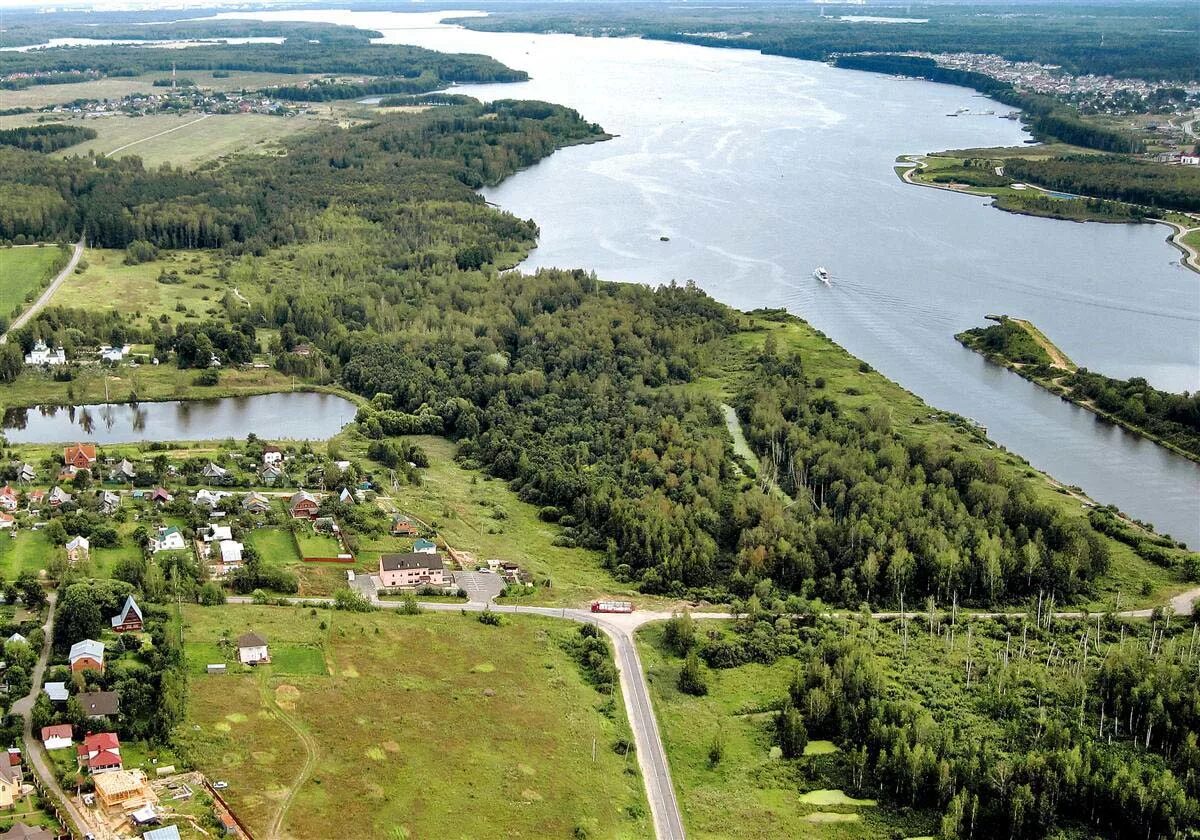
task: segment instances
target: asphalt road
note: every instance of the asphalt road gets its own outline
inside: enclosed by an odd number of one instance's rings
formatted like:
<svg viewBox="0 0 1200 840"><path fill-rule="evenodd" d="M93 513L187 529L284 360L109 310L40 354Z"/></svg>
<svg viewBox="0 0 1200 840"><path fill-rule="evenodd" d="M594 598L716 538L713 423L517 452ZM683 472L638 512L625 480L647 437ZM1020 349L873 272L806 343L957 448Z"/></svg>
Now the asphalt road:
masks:
<svg viewBox="0 0 1200 840"><path fill-rule="evenodd" d="M42 650L33 671L30 693L14 702L10 713L22 715L23 720L24 754L46 788L56 795L66 816L73 822L76 836L83 837L87 831L87 824L78 810L61 787L48 759L43 745L32 731L32 708L42 687L42 681L52 646L53 619L56 605L56 595L51 593L46 622L43 626L44 639Z"/></svg>
<svg viewBox="0 0 1200 840"><path fill-rule="evenodd" d="M75 245L71 258L65 268L60 272L32 305L12 322L7 332L0 336L0 343L6 343L10 332L23 326L46 305L62 283L67 279L74 270L82 256L84 248L84 242L82 238Z"/></svg>

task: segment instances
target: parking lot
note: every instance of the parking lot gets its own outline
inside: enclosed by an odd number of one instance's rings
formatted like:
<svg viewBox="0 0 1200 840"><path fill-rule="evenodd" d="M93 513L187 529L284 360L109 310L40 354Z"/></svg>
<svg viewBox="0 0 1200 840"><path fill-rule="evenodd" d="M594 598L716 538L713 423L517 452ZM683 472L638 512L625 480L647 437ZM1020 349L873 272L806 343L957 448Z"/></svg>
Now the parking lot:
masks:
<svg viewBox="0 0 1200 840"><path fill-rule="evenodd" d="M456 585L467 593L469 601L474 602L486 603L491 601L503 591L504 583L500 576L494 573L461 571L453 573Z"/></svg>

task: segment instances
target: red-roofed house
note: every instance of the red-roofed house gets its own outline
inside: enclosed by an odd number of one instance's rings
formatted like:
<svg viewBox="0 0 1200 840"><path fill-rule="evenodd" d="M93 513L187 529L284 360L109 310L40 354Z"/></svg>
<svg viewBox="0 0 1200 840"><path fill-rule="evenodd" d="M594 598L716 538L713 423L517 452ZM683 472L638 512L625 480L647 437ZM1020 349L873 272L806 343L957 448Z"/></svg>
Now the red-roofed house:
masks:
<svg viewBox="0 0 1200 840"><path fill-rule="evenodd" d="M73 740L73 728L69 723L51 726L46 726L41 729L41 738L47 751L71 747Z"/></svg>
<svg viewBox="0 0 1200 840"><path fill-rule="evenodd" d="M0 491L0 510L9 511L15 511L19 504L18 493L11 486L6 484Z"/></svg>
<svg viewBox="0 0 1200 840"><path fill-rule="evenodd" d="M86 736L83 743L77 747L77 755L79 766L93 774L123 770L120 752L120 745L118 737L114 732L91 734Z"/></svg>
<svg viewBox="0 0 1200 840"><path fill-rule="evenodd" d="M97 459L96 445L92 444L77 443L64 449L64 461L67 466L73 466L78 469L90 469Z"/></svg>

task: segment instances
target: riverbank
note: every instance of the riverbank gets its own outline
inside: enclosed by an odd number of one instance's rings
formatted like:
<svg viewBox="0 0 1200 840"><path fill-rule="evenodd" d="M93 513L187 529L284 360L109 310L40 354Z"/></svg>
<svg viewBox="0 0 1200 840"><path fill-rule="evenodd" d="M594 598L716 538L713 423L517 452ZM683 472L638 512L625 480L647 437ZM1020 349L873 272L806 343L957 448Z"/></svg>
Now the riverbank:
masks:
<svg viewBox="0 0 1200 840"><path fill-rule="evenodd" d="M1126 202L1063 194L1031 183L1014 181L1004 175L1001 159L1013 151L1008 148L971 150L988 159L989 167L972 166L973 159L946 153L899 156L894 171L907 184L993 199L992 206L1005 212L1067 221L1124 224L1152 223L1165 225L1172 230L1166 241L1182 253L1181 265L1200 274L1200 222L1188 214L1172 212L1162 217L1145 215L1140 207Z"/></svg>
<svg viewBox="0 0 1200 840"><path fill-rule="evenodd" d="M995 326L968 330L954 336L961 344L1056 395L1106 420L1194 462L1200 463L1200 434L1183 424L1147 415L1147 404L1159 405L1172 400L1186 402L1188 398L1159 391L1137 380L1118 380L1079 368L1038 328L1026 320L999 316ZM1147 422L1171 423L1170 428L1157 430L1130 418L1129 413L1147 418ZM1041 351L1041 355L1028 351L1029 341Z"/></svg>

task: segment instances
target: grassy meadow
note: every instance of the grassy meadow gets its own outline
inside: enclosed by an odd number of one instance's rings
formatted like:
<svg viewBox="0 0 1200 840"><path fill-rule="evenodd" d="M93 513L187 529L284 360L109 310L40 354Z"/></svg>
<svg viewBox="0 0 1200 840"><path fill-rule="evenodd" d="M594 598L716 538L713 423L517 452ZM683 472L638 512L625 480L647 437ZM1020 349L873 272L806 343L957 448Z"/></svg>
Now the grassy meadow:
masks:
<svg viewBox="0 0 1200 840"><path fill-rule="evenodd" d="M55 85L36 85L20 90L6 90L4 95L6 107L25 107L36 108L69 103L79 99L118 100L125 96L137 93L147 94L163 91L152 86L155 80L170 76L169 72L155 71L136 76L124 77L109 77L76 83ZM227 77L214 77L211 71L189 70L178 75L192 79L200 89L224 92L232 92L269 86L299 84L315 77L311 74L294 74L234 71Z"/></svg>
<svg viewBox="0 0 1200 840"><path fill-rule="evenodd" d="M333 825L353 826L357 837L399 838L441 836L498 836L559 837L631 838L648 836L651 830L636 765L611 748L625 727L619 704L605 714L606 699L585 683L576 664L560 646L560 638L576 630L565 623L524 617L493 628L459 614L402 616L390 612L363 614L240 605L217 608L185 607L185 648L190 676L188 720L178 735L184 755L212 778L230 782L225 797L255 834L267 835L274 824L286 838L326 836ZM236 665L224 676L203 675L207 662L231 661L235 653L219 643L252 629L267 637L272 663L252 671Z"/></svg>
<svg viewBox="0 0 1200 840"><path fill-rule="evenodd" d="M0 316L8 316L25 307L52 276L57 265L64 262L60 249L52 245L22 247L0 248Z"/></svg>

